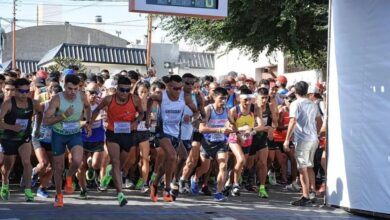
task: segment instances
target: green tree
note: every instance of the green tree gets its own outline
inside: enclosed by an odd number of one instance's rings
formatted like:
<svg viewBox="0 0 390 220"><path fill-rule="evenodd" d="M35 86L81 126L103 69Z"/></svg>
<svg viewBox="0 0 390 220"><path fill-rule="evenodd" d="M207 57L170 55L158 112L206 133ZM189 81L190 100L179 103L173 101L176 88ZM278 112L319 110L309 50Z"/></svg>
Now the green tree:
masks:
<svg viewBox="0 0 390 220"><path fill-rule="evenodd" d="M328 18L328 0L229 0L228 15L226 19L219 21L185 17L169 17L163 16L161 25L164 30L168 31L168 36L172 37L175 41L185 40L203 46L207 45L209 50L214 50L222 46L226 46L228 51L236 47L256 60L260 53L265 51L269 54L277 50L281 50L291 57L294 63L303 65L309 68L325 69L326 65L327 32Z"/></svg>
<svg viewBox="0 0 390 220"><path fill-rule="evenodd" d="M55 71L63 71L63 69L67 68L70 66L76 66L79 68L79 72L84 72L86 71L86 67L82 64L82 61L74 58L65 58L56 57L54 60L55 64L48 67L48 69L50 72Z"/></svg>

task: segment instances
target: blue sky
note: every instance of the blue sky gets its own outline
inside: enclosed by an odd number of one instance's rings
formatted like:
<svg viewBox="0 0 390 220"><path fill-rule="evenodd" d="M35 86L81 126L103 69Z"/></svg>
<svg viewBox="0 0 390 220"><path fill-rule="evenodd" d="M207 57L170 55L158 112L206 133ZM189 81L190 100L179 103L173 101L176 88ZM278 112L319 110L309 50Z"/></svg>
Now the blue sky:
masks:
<svg viewBox="0 0 390 220"><path fill-rule="evenodd" d="M62 24L67 21L76 26L84 26L92 28L95 28L94 21L96 15L101 15L104 23L103 28L104 31L117 36L117 31L121 32L120 37L125 39L130 42L134 42L138 39L143 40L144 36L147 32L147 21L146 14L132 13L128 12L128 2L109 2L87 1L55 0L18 0L17 13L18 25L17 29L36 25L37 13L37 5L44 4L51 7L46 14L48 16L44 19L45 24ZM0 0L0 17L7 19L12 19L12 0ZM165 35L160 29L157 29L152 36L153 36L153 42L160 42ZM1 19L1 25L7 32L11 31L11 24ZM159 26L155 21L153 26Z"/></svg>

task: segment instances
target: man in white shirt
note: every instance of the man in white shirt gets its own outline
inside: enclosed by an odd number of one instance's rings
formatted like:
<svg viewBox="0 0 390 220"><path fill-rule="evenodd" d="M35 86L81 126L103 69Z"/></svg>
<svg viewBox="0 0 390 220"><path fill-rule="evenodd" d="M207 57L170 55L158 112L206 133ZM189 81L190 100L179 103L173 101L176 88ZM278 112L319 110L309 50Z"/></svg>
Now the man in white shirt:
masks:
<svg viewBox="0 0 390 220"><path fill-rule="evenodd" d="M294 131L294 141L296 148L296 158L301 180L303 195L299 200L292 202L292 205L299 206L304 206L312 203L315 197L315 179L313 169L315 152L318 146L318 133L321 127L322 121L317 105L307 98L308 85L305 81L301 81L295 84L295 93L297 97L297 100L291 103L290 110L290 120L286 139L284 143L284 150L288 152L291 137ZM310 192L311 189L314 192Z"/></svg>

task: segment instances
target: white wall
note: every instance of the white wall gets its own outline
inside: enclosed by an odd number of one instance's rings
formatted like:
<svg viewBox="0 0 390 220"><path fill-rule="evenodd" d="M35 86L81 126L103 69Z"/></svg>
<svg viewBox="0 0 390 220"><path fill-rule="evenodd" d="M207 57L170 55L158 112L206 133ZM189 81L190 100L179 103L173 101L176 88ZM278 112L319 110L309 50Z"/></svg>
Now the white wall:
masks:
<svg viewBox="0 0 390 220"><path fill-rule="evenodd" d="M260 68L272 65L278 65L278 55L276 54L271 57L267 57L265 51L259 56L258 61L254 62L252 61L251 57L241 53L238 49L234 49L227 54L219 58L220 55L216 54L216 63L215 74L218 78L221 76L226 74L231 71L235 71L240 74L243 73L250 77L256 78L256 68ZM284 67L280 69L284 71ZM284 66L284 61L283 64Z"/></svg>

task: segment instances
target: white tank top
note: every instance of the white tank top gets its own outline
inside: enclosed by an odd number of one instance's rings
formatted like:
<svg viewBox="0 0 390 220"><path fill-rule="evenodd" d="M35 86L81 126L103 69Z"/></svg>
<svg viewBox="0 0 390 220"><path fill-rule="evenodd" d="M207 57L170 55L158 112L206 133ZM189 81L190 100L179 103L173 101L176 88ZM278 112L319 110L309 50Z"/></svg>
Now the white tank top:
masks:
<svg viewBox="0 0 390 220"><path fill-rule="evenodd" d="M170 100L167 94L167 91L164 91L163 94L161 105L161 117L163 126L163 130L164 134L170 135L174 137L178 138L180 133L180 121L182 120L185 104L184 96L184 92L182 91L179 96L179 100L175 101Z"/></svg>

